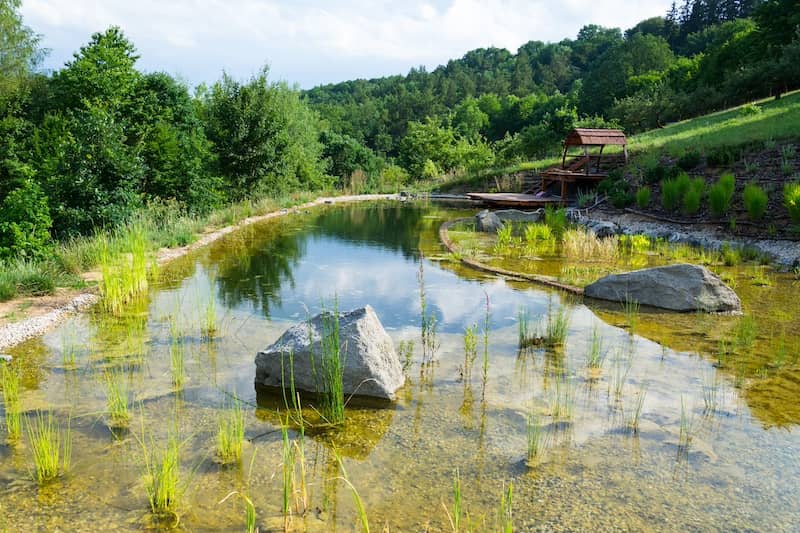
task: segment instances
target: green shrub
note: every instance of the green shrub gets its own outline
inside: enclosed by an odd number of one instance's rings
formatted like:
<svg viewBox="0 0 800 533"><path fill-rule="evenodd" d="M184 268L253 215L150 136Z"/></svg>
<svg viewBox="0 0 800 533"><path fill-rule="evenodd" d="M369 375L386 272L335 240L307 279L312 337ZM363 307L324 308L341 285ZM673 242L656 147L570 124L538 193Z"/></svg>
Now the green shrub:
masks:
<svg viewBox="0 0 800 533"><path fill-rule="evenodd" d="M39 186L31 180L25 180L21 185L8 193L0 205L0 257L5 258L17 257L28 258L44 257L50 245L50 230L52 223L47 202L47 198Z"/></svg>
<svg viewBox="0 0 800 533"><path fill-rule="evenodd" d="M614 207L621 209L626 207L632 204L635 197L631 194L626 191L617 190L609 196L611 202Z"/></svg>
<svg viewBox="0 0 800 533"><path fill-rule="evenodd" d="M711 166L730 166L737 160L739 155L737 150L729 146L719 146L709 150L706 156L707 164Z"/></svg>
<svg viewBox="0 0 800 533"><path fill-rule="evenodd" d="M661 200L663 208L668 211L673 211L678 205L681 198L680 185L677 179L666 179L661 182Z"/></svg>
<svg viewBox="0 0 800 533"><path fill-rule="evenodd" d="M699 151L693 150L688 150L677 160L676 165L682 169L686 171L690 170L696 167L700 164L701 160L701 155Z"/></svg>
<svg viewBox="0 0 800 533"><path fill-rule="evenodd" d="M731 173L726 173L721 176L717 182L710 188L708 193L709 201L709 206L712 214L716 217L720 217L727 213L730 208L730 204L735 190L735 177Z"/></svg>
<svg viewBox="0 0 800 533"><path fill-rule="evenodd" d="M787 183L784 187L784 203L789 213L791 218L794 223L800 223L800 182L793 182L791 183Z"/></svg>
<svg viewBox="0 0 800 533"><path fill-rule="evenodd" d="M683 201L683 205L684 213L688 215L692 215L698 212L701 203L702 197L702 192L692 188L691 188L684 194Z"/></svg>
<svg viewBox="0 0 800 533"><path fill-rule="evenodd" d="M763 216L765 214L768 202L768 197L765 191L759 186L755 184L749 184L745 186L743 193L743 201L749 216L752 220L760 220Z"/></svg>
<svg viewBox="0 0 800 533"><path fill-rule="evenodd" d="M639 208L644 209L648 207L650 203L651 199L651 191L649 187L645 186L639 188L636 194L636 202Z"/></svg>
<svg viewBox="0 0 800 533"><path fill-rule="evenodd" d="M669 177L667 174L666 167L663 166L657 163L654 166L648 167L644 170L643 175L644 181L651 184L653 183L657 183Z"/></svg>

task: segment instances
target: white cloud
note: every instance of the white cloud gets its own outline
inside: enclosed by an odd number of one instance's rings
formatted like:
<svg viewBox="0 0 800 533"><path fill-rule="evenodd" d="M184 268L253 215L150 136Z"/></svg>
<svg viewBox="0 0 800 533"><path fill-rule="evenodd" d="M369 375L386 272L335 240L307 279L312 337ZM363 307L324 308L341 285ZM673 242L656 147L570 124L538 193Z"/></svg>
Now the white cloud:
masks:
<svg viewBox="0 0 800 533"><path fill-rule="evenodd" d="M216 80L222 68L241 78L255 71L268 60L276 76L308 86L318 83L407 72L410 67L422 64L431 69L474 48L496 46L514 51L528 40L556 41L574 37L581 26L591 23L626 28L647 17L666 13L670 0L645 0L637 3L624 0L567 0L559 2L540 0L412 0L408 2L352 0L332 2L269 0L139 0L135 3L128 0L24 0L22 11L26 23L44 36L44 44L53 50L47 66L57 68L94 33L112 25L120 25L142 54L141 68L181 73L193 82Z"/></svg>

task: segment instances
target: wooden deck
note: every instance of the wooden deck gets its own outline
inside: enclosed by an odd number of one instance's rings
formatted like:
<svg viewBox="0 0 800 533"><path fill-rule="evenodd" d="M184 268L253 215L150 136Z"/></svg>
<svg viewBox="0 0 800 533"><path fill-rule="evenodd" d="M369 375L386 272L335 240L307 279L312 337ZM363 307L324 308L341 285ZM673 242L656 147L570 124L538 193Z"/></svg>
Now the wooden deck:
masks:
<svg viewBox="0 0 800 533"><path fill-rule="evenodd" d="M470 198L484 203L491 206L506 207L530 207L534 208L543 207L549 205L562 205L562 198L548 195L541 195L518 193L466 193Z"/></svg>

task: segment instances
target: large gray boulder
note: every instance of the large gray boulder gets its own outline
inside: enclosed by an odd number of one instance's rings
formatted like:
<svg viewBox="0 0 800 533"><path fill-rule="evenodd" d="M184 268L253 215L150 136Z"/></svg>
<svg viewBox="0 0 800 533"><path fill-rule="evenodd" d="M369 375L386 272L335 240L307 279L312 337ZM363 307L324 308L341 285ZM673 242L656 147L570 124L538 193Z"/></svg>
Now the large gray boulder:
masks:
<svg viewBox="0 0 800 533"><path fill-rule="evenodd" d="M393 400L397 390L403 386L405 380L399 359L391 339L380 322L373 308L368 305L349 312L339 313L339 329L340 351L344 359L343 386L344 393ZM282 387L289 388L290 365L289 354L293 353L293 372L295 388L300 391L321 392L324 387L316 379L314 368L322 369L322 341L325 316L321 313L307 322L297 324L286 330L276 342L256 355L255 359L256 369L256 384L268 387ZM328 321L332 315L327 313Z"/></svg>
<svg viewBox="0 0 800 533"><path fill-rule="evenodd" d="M484 210L475 215L475 225L477 231L482 232L497 233L497 231L503 227L503 223L499 217L495 213L488 210Z"/></svg>
<svg viewBox="0 0 800 533"><path fill-rule="evenodd" d="M510 222L515 223L535 223L540 221L543 217L543 209L528 212L515 209L508 209L506 210L499 210L494 212L502 223Z"/></svg>
<svg viewBox="0 0 800 533"><path fill-rule="evenodd" d="M741 312L741 301L734 291L723 283L721 279L704 267L687 264L678 264L640 270L607 276L587 286L584 293L588 297L619 302L634 301L643 305L683 312L703 311L710 312Z"/></svg>

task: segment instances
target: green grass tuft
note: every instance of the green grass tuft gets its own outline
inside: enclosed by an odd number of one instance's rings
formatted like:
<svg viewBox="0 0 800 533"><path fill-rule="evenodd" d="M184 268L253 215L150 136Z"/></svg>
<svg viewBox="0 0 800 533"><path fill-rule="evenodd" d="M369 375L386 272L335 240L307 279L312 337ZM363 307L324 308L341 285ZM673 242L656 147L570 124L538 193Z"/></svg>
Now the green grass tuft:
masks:
<svg viewBox="0 0 800 533"><path fill-rule="evenodd" d="M39 411L35 416L33 422L27 420L27 429L34 466L34 477L40 484L56 478L69 470L72 450L72 438L70 426L63 430L56 426L51 411L46 413Z"/></svg>

